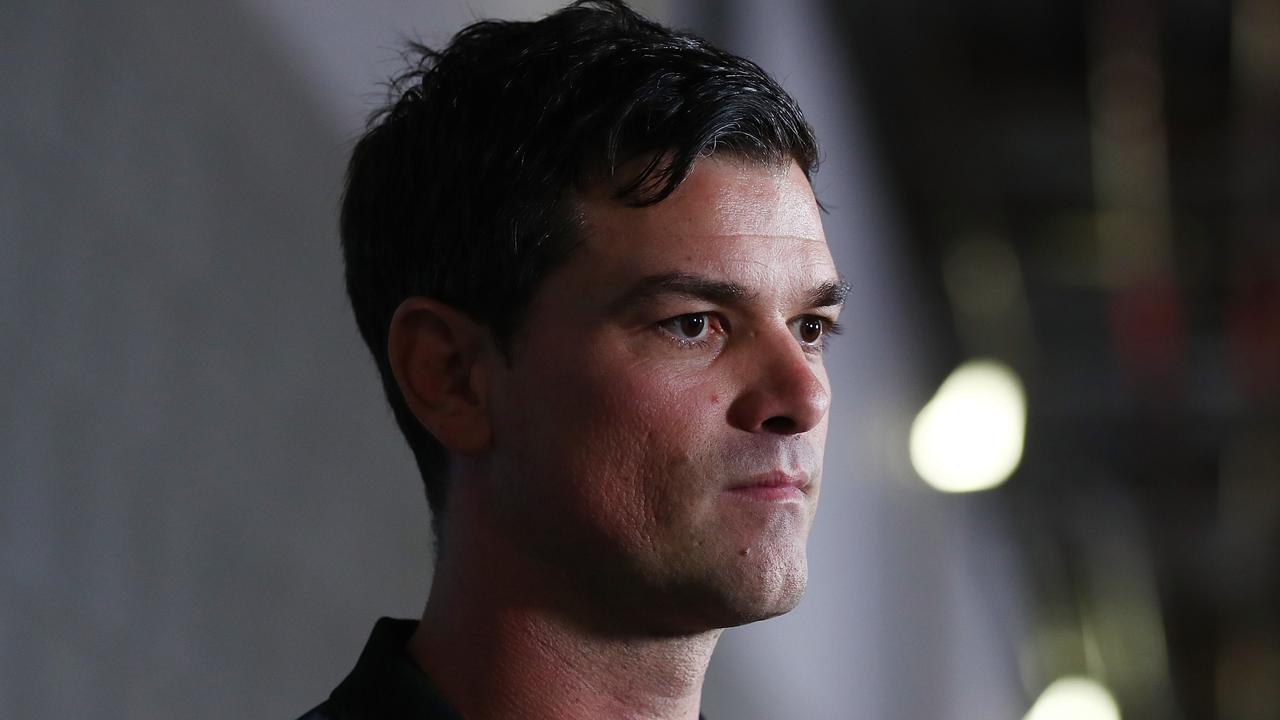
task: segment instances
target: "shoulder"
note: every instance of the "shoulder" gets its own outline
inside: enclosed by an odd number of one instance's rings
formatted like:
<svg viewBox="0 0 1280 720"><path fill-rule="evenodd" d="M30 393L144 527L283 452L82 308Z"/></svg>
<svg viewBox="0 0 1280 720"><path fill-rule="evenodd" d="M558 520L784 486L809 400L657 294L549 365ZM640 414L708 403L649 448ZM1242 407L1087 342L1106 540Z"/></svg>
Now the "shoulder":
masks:
<svg viewBox="0 0 1280 720"><path fill-rule="evenodd" d="M328 701L326 701L298 718L298 720L338 720L339 716L333 712Z"/></svg>
<svg viewBox="0 0 1280 720"><path fill-rule="evenodd" d="M323 702L297 720L401 720L462 720L458 714L440 694L406 651L405 647L417 626L417 621L382 618L377 622L354 668Z"/></svg>

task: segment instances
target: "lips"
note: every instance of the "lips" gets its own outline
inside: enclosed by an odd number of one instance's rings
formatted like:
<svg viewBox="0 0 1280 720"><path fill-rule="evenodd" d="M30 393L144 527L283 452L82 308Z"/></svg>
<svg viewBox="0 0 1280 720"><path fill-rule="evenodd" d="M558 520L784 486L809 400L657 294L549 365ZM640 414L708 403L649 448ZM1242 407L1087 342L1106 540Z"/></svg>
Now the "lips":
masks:
<svg viewBox="0 0 1280 720"><path fill-rule="evenodd" d="M731 486L726 492L751 499L776 502L800 500L804 498L809 488L809 478L807 474L794 474L778 471L774 471L753 476L744 482Z"/></svg>

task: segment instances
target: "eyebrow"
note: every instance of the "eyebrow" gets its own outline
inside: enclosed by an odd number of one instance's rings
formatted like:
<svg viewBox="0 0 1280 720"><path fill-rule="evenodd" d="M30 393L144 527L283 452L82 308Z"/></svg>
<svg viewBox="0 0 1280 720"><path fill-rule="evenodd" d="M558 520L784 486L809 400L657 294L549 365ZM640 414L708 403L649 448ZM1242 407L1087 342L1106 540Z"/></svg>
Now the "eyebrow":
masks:
<svg viewBox="0 0 1280 720"><path fill-rule="evenodd" d="M818 308L843 306L851 290L851 285L841 275L838 279L826 281L813 290L810 295L808 306Z"/></svg>
<svg viewBox="0 0 1280 720"><path fill-rule="evenodd" d="M611 310L617 314L653 298L665 295L674 295L703 300L720 305L730 305L751 302L760 295L735 282L715 279L693 273L673 272L643 277L611 304ZM832 307L842 305L851 290L849 284L842 278L823 282L808 293L808 307Z"/></svg>

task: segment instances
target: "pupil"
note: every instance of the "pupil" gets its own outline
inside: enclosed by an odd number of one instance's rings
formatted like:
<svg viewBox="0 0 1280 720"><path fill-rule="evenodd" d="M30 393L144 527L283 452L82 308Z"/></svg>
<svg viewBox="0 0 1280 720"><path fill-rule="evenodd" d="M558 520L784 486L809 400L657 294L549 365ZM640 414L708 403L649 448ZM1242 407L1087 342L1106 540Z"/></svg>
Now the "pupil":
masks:
<svg viewBox="0 0 1280 720"><path fill-rule="evenodd" d="M814 319L810 318L802 321L801 326L801 331L802 339L806 342L813 342L817 340L821 333L821 323Z"/></svg>
<svg viewBox="0 0 1280 720"><path fill-rule="evenodd" d="M692 337L700 335L705 325L705 317L698 315L691 315L682 319L680 329L687 336Z"/></svg>

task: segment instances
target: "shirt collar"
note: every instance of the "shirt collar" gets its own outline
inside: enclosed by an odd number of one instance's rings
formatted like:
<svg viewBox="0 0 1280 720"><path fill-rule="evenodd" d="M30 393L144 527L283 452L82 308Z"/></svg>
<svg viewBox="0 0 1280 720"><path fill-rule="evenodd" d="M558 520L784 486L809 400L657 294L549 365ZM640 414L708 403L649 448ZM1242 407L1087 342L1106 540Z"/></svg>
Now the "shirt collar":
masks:
<svg viewBox="0 0 1280 720"><path fill-rule="evenodd" d="M435 720L462 720L461 716L443 697L406 651L406 647L417 626L417 621L384 618L378 620L353 670L332 693L330 701L345 710L355 711L360 717L428 718Z"/></svg>

